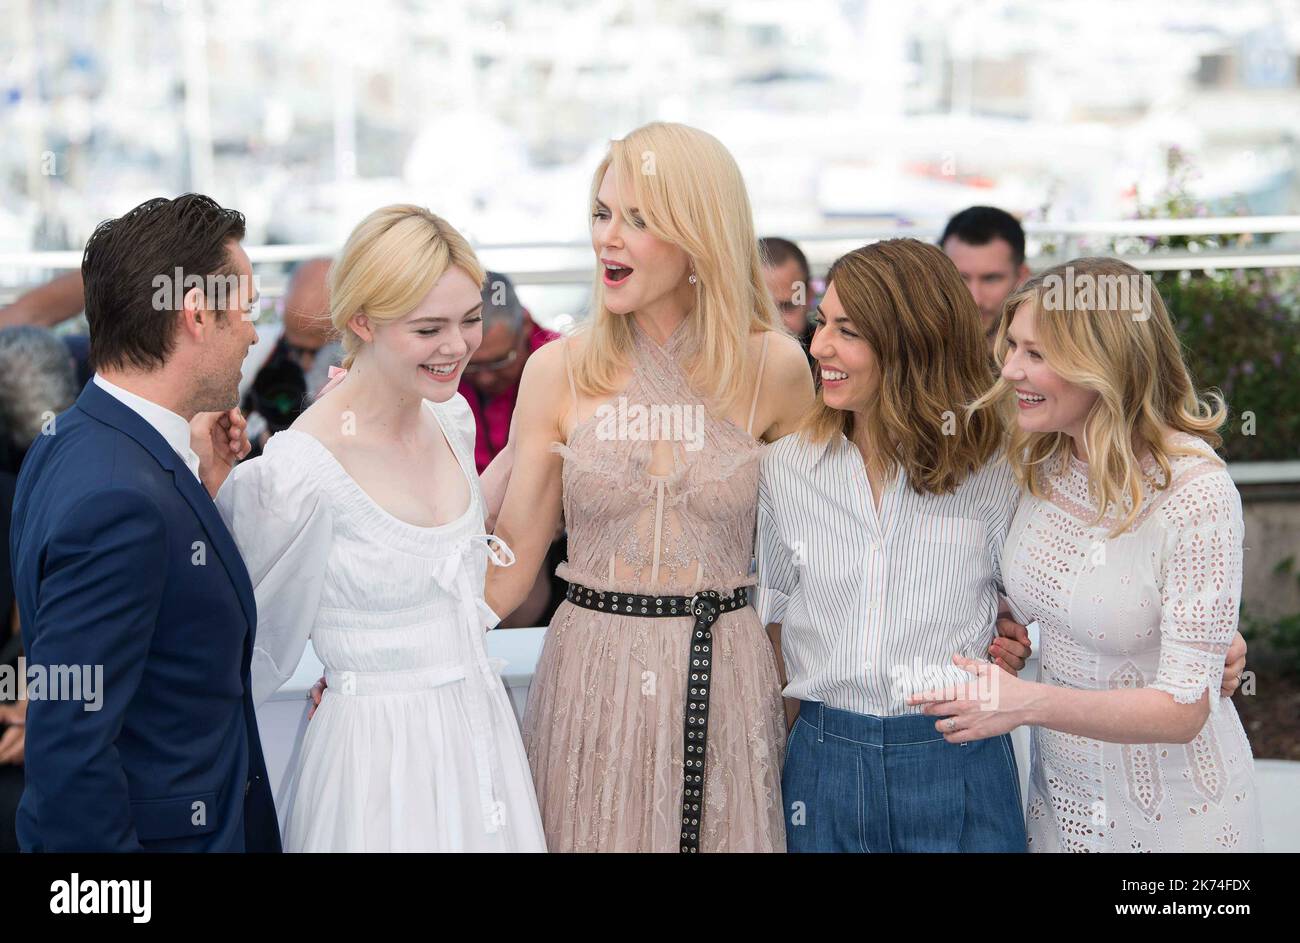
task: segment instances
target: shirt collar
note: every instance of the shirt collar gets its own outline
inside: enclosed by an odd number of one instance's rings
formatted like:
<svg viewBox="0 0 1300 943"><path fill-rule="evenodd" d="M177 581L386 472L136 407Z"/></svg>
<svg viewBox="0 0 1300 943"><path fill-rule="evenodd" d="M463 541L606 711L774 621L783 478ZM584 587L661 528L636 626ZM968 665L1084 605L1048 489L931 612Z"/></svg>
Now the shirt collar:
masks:
<svg viewBox="0 0 1300 943"><path fill-rule="evenodd" d="M168 444L183 460L195 476L199 478L199 458L190 446L190 425L182 416L160 405L120 387L95 374L93 378L94 383L135 412L160 434Z"/></svg>
<svg viewBox="0 0 1300 943"><path fill-rule="evenodd" d="M847 442L846 436L839 432L835 432L826 440L820 443L812 443L805 440L805 445L809 462L809 470L815 469L823 460L829 454L837 453Z"/></svg>

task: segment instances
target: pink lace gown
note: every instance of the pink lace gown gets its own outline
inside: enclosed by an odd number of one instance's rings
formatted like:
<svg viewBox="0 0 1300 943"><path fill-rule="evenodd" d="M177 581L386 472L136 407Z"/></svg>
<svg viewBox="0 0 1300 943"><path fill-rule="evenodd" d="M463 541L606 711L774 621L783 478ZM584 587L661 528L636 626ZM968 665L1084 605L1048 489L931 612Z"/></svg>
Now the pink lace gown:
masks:
<svg viewBox="0 0 1300 943"><path fill-rule="evenodd" d="M570 559L556 570L560 577L593 589L686 595L708 588L725 592L755 583L749 569L754 546L760 443L731 421L708 414L683 374L684 330L680 327L662 347L636 327L632 378L624 391L573 429L568 443L553 446L564 458L563 501ZM550 851L678 851L683 780L683 716L692 619L608 614L565 603L559 607L548 629L525 715L524 736ZM714 674L710 704L701 851L781 852L786 846L779 784L786 731L773 648L752 604L721 616L714 626ZM667 475L648 474L654 443L636 422L637 406L657 406L660 423L677 409L679 439L671 443L676 467Z"/></svg>

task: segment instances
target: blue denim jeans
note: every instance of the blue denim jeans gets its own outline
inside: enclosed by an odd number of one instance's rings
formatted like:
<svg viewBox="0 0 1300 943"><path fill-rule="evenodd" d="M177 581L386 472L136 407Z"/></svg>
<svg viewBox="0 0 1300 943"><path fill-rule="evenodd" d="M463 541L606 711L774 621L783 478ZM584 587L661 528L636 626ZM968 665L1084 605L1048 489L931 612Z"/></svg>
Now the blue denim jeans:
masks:
<svg viewBox="0 0 1300 943"><path fill-rule="evenodd" d="M934 727L937 718L921 715L881 717L828 708L805 700L788 740L782 779L788 852L1025 852L1026 832L1013 746L1009 735L957 745L947 743Z"/></svg>

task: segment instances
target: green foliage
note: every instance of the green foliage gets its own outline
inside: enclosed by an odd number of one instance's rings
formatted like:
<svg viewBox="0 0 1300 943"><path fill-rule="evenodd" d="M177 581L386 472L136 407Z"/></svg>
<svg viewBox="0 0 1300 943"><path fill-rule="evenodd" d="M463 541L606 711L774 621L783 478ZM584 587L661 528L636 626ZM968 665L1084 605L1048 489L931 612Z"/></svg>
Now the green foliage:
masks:
<svg viewBox="0 0 1300 943"><path fill-rule="evenodd" d="M1300 673L1300 612L1274 618L1259 617L1249 612L1243 602L1240 612L1239 628L1244 638L1252 645L1259 643L1281 658L1291 671ZM1252 659L1248 652L1248 662Z"/></svg>
<svg viewBox="0 0 1300 943"><path fill-rule="evenodd" d="M1224 454L1228 461L1294 460L1300 457L1300 385L1290 373L1300 354L1300 281L1295 270L1228 269L1151 273L1183 343L1188 366L1198 391L1220 390L1229 406L1229 420L1224 430ZM1171 148L1169 159L1169 183L1156 200L1137 215L1147 220L1205 217L1206 209L1189 197L1187 185L1192 170L1180 152ZM1110 251L1117 255L1168 249L1194 252L1244 248L1268 238L1234 235L1116 238Z"/></svg>

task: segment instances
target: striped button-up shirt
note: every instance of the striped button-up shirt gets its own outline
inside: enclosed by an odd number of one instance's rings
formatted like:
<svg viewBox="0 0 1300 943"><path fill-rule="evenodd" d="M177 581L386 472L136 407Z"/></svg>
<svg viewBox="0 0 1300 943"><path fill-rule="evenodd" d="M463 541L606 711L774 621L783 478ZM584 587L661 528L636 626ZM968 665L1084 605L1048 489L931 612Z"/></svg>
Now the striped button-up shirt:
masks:
<svg viewBox="0 0 1300 943"><path fill-rule="evenodd" d="M984 661L992 641L1001 586L1000 555L1019 497L1019 488L1006 462L999 457L969 476L949 495L919 494L910 487L900 471L885 490L877 513L861 453L842 434L819 446L794 433L779 440L763 455L757 524L758 609L764 624L781 623L781 640L788 681L784 696L823 703L829 707L882 717L921 712L905 704L906 695L939 684L968 681L971 677L951 663L953 653Z"/></svg>

